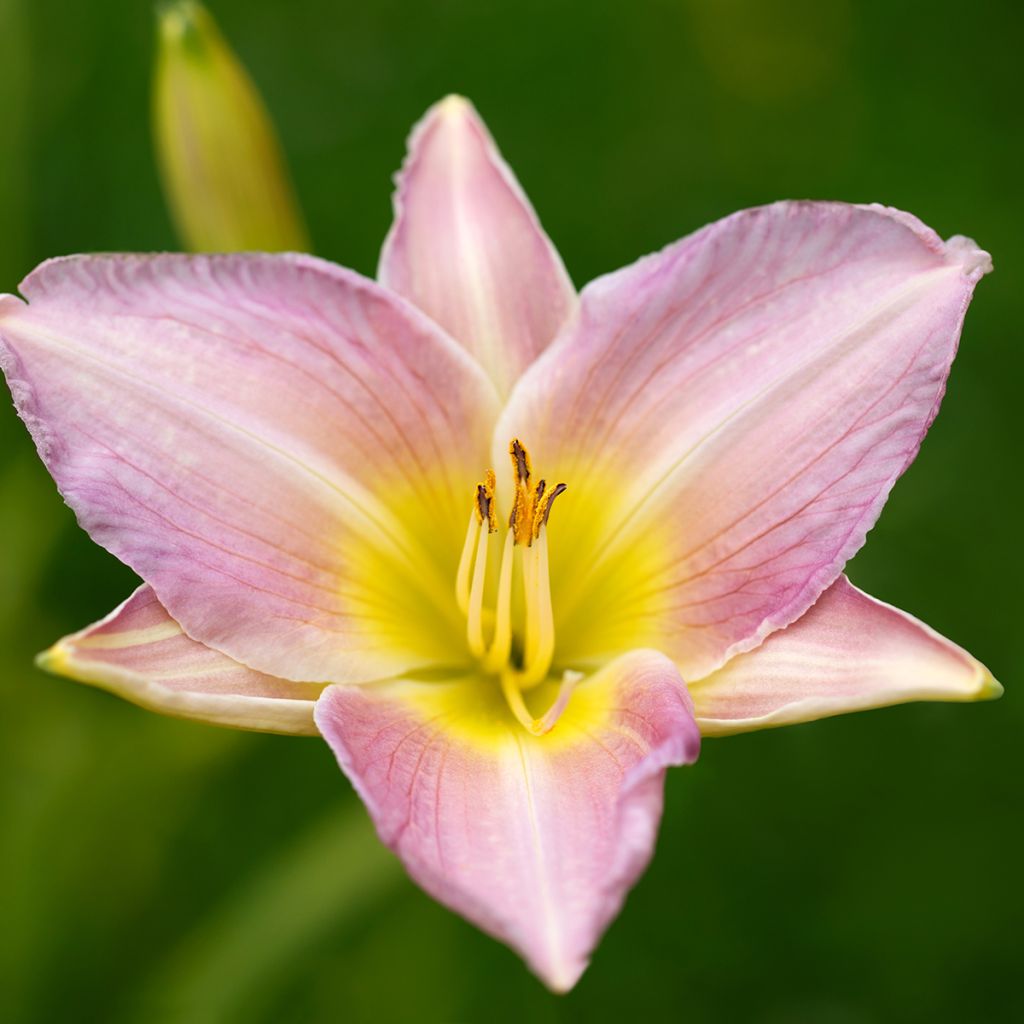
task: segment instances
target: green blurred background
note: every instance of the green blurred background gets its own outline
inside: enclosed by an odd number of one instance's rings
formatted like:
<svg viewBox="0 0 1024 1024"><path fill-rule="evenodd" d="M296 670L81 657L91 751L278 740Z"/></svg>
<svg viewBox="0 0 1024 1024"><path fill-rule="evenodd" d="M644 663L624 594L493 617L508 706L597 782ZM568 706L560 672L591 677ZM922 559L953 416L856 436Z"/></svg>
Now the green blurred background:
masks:
<svg viewBox="0 0 1024 1024"><path fill-rule="evenodd" d="M697 768L671 773L658 854L573 994L551 997L508 952L419 893L380 847L326 746L314 740L244 735L157 717L92 689L39 675L30 658L55 638L102 615L132 589L133 576L76 529L10 408L0 409L0 879L0 1019L6 1022L590 1021L622 1019L825 1024L1021 1021L1024 828L1021 803L1021 397L1024 323L1020 5L1013 3L714 0L564 3L212 0L212 11L260 86L282 134L318 253L370 274L390 218L389 183L411 123L446 91L470 95L488 121L579 285L738 207L794 196L884 202L911 210L943 234L970 233L994 254L997 272L979 286L941 417L850 573L859 586L918 615L983 658L1008 688L1003 701L979 706L916 705L708 743ZM154 19L148 3L0 0L0 290L9 290L41 258L76 251L176 248L155 173L148 121Z"/></svg>

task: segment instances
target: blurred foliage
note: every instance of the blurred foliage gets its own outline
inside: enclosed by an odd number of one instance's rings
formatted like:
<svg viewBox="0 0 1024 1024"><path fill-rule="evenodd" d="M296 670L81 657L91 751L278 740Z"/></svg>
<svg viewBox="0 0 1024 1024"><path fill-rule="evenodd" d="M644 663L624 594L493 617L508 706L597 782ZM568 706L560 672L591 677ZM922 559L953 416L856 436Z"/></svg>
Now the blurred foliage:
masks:
<svg viewBox="0 0 1024 1024"><path fill-rule="evenodd" d="M995 705L916 705L708 743L698 767L670 774L659 852L574 994L553 998L504 950L418 892L374 841L364 815L323 743L230 733L154 716L85 687L40 676L30 665L35 650L106 612L133 587L131 574L86 539L61 504L12 411L0 416L0 702L0 875L5 881L0 949L0 1020L19 1022L585 1021L643 1019L791 1024L1024 1020L1019 974L1024 830L1020 808L1021 667L1019 386L1024 381L1020 89L1021 7L1007 0L814 3L809 0L633 0L339 4L325 0L219 0L213 13L258 83L279 128L321 254L371 274L389 219L389 184L410 125L432 101L452 90L475 99L580 284L735 208L789 196L879 201L910 209L944 234L970 233L994 253L997 273L980 285L941 416L850 573L860 586L918 615L986 660L1008 690ZM41 258L79 250L151 250L177 245L158 188L148 123L154 23L145 3L0 0L0 286L8 289Z"/></svg>

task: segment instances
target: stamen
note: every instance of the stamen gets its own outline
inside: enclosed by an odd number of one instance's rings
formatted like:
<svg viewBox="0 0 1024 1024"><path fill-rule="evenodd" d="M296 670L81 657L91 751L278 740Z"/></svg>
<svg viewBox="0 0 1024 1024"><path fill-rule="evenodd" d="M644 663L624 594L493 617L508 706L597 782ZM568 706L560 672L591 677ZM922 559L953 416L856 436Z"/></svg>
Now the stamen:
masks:
<svg viewBox="0 0 1024 1024"><path fill-rule="evenodd" d="M495 620L495 630L493 639L484 661L484 669L495 673L508 663L511 650L512 632L512 590L514 559L514 537L511 531L506 535L499 575Z"/></svg>
<svg viewBox="0 0 1024 1024"><path fill-rule="evenodd" d="M563 674L556 700L538 722L541 735L550 731L555 725L563 713L576 686L585 677L581 671L566 670Z"/></svg>
<svg viewBox="0 0 1024 1024"><path fill-rule="evenodd" d="M559 483L554 489L548 497L540 522L535 527L536 532L539 536L540 528L547 525L550 515L553 503L557 497L564 493L568 486L564 483Z"/></svg>
<svg viewBox="0 0 1024 1024"><path fill-rule="evenodd" d="M481 525L486 521L490 534L497 531L495 503L494 499L496 487L496 478L493 470L487 470L484 482L478 485L477 489L476 506L478 518Z"/></svg>
<svg viewBox="0 0 1024 1024"><path fill-rule="evenodd" d="M564 484L558 484L549 495L546 491L546 479L541 479L535 488L530 488L531 466L528 452L518 439L513 439L509 448L515 480L515 493L509 521L509 528L515 536L515 543L529 547L539 536L542 526L546 525L553 500L566 489Z"/></svg>
<svg viewBox="0 0 1024 1024"><path fill-rule="evenodd" d="M526 594L526 649L523 671L519 681L520 688L528 688L538 684L546 678L554 652L555 636L550 588L548 549L546 533L542 533L531 549L523 553L524 582Z"/></svg>
<svg viewBox="0 0 1024 1024"><path fill-rule="evenodd" d="M536 731L536 721L530 713L524 702L521 690L514 678L514 674L510 672L503 672L501 676L501 687L507 703L515 718L530 732L539 735Z"/></svg>
<svg viewBox="0 0 1024 1024"><path fill-rule="evenodd" d="M497 530L495 503L496 476L490 468L485 474L484 481L478 485L456 576L456 599L461 612L469 618L471 603L477 587L477 577L482 575L486 568L479 565L481 549L486 552L486 544L481 545L481 537L485 538ZM480 578L478 602L482 606L484 580ZM477 615L482 617L482 607L477 609ZM483 532L483 527L486 522L488 531ZM474 552L477 556L474 566ZM471 592L471 571L473 588Z"/></svg>
<svg viewBox="0 0 1024 1024"><path fill-rule="evenodd" d="M515 480L515 493L508 527L513 533L517 544L528 544L532 538L534 503L534 493L529 486L531 470L529 454L517 438L511 442L509 449Z"/></svg>
<svg viewBox="0 0 1024 1024"><path fill-rule="evenodd" d="M484 586L486 577L488 544L491 534L481 528L478 535L472 581L469 598L467 617L467 641L471 651L476 658L482 658L486 650L483 635L483 608Z"/></svg>
<svg viewBox="0 0 1024 1024"><path fill-rule="evenodd" d="M567 489L563 482L549 490L545 478L532 485L530 454L517 438L509 445L515 488L494 596L494 626L489 645L485 639L485 617L491 617L485 606L490 535L497 531L494 472L489 470L477 488L456 579L456 597L466 618L467 644L485 672L498 674L508 706L519 722L535 736L549 732L564 709L580 675L565 671L556 700L541 718L531 716L522 693L548 679L554 655L555 633L551 595L547 527L554 501ZM513 599L518 564L522 587L522 614ZM511 662L516 635L521 628L522 661Z"/></svg>
<svg viewBox="0 0 1024 1024"><path fill-rule="evenodd" d="M513 439L510 445L509 452L512 457L517 483L526 486L530 483L531 466L529 455L525 448L518 439Z"/></svg>
<svg viewBox="0 0 1024 1024"><path fill-rule="evenodd" d="M468 526L456 577L455 591L458 607L463 615L468 614L470 591L470 579L474 552L481 529L481 522L476 503L470 514Z"/></svg>
<svg viewBox="0 0 1024 1024"><path fill-rule="evenodd" d="M583 677L582 673L567 670L563 675L556 699L541 718L533 718L523 699L521 690L510 673L503 673L501 679L502 689L510 709L517 720L533 735L543 736L554 728L565 709L575 687Z"/></svg>

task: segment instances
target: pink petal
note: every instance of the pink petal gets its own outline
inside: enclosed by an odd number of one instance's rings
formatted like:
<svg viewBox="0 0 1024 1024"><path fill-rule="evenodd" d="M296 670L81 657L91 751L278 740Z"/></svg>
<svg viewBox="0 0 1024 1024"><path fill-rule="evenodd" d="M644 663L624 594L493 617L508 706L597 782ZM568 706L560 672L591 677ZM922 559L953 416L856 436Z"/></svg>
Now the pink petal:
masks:
<svg viewBox="0 0 1024 1024"><path fill-rule="evenodd" d="M486 462L486 441L495 412L493 388L472 360L424 316L374 283L327 263L303 256L96 256L50 261L22 283L28 306L9 296L0 301L0 357L18 407L63 495L92 537L138 571L189 635L265 673L292 679L350 681L379 677L435 661L451 626L440 618L438 592L449 594L473 485ZM401 624L425 622L415 637Z"/></svg>
<svg viewBox="0 0 1024 1024"><path fill-rule="evenodd" d="M496 681L484 679L447 684L398 683L328 688L316 706L316 722L369 809L383 841L398 853L413 878L431 895L518 951L549 987L562 992L571 988L587 965L589 955L650 858L661 815L665 766L693 763L699 752L699 735L691 715L691 701L672 663L655 651L635 651L623 656L579 686L553 732L537 738L518 726L500 703Z"/></svg>
<svg viewBox="0 0 1024 1024"><path fill-rule="evenodd" d="M554 528L575 539L572 554L552 536L552 562L561 635L572 635L581 655L601 650L606 638L628 635L630 644L656 647L676 658L686 679L700 678L803 614L860 546L895 481L912 459L937 409L973 287L991 262L967 239L942 240L908 213L830 203L781 203L732 216L585 288L579 316L519 382L495 433L495 458L511 436L519 436L547 477L570 485ZM618 621L609 621L607 592L616 592Z"/></svg>
<svg viewBox="0 0 1024 1024"><path fill-rule="evenodd" d="M395 197L395 222L384 245L378 274L380 282L414 302L456 338L482 363L504 395L518 377L553 338L575 304L575 292L558 255L541 228L534 211L470 102L452 95L434 106L414 129Z"/></svg>
<svg viewBox="0 0 1024 1024"><path fill-rule="evenodd" d="M245 729L308 735L317 735L312 712L323 685L291 682L255 672L212 649L188 638L159 602L151 588L144 584L124 603L102 621L65 638L38 657L38 663L46 670L106 689L144 707L170 715Z"/></svg>
<svg viewBox="0 0 1024 1024"><path fill-rule="evenodd" d="M732 659L724 668L690 686L699 726L705 735L720 735L807 721L838 714L918 700L963 701L996 698L1003 690L986 668L959 647L909 615L864 594L841 576L798 621L769 637L759 648Z"/></svg>

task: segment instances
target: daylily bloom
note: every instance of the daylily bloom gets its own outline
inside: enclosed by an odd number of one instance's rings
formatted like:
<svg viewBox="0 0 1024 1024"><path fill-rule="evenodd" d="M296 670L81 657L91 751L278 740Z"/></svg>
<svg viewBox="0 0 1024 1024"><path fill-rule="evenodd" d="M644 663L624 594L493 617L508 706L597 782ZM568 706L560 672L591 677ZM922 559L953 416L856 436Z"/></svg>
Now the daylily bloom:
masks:
<svg viewBox="0 0 1024 1024"><path fill-rule="evenodd" d="M981 663L913 618L856 590L842 575L936 414L974 283L991 268L988 255L963 236L945 242L911 215L877 206L792 201L736 213L575 293L559 258L471 105L451 97L433 108L412 134L376 282L307 255L85 255L46 262L0 302L3 365L17 406L65 499L94 539L133 568L146 582L114 613L41 655L43 666L167 713L246 728L323 735L371 813L381 836L426 891L516 949L552 989L568 990L653 851L667 766L693 763L703 735L725 734L917 699L964 701L998 695L999 687Z"/></svg>

